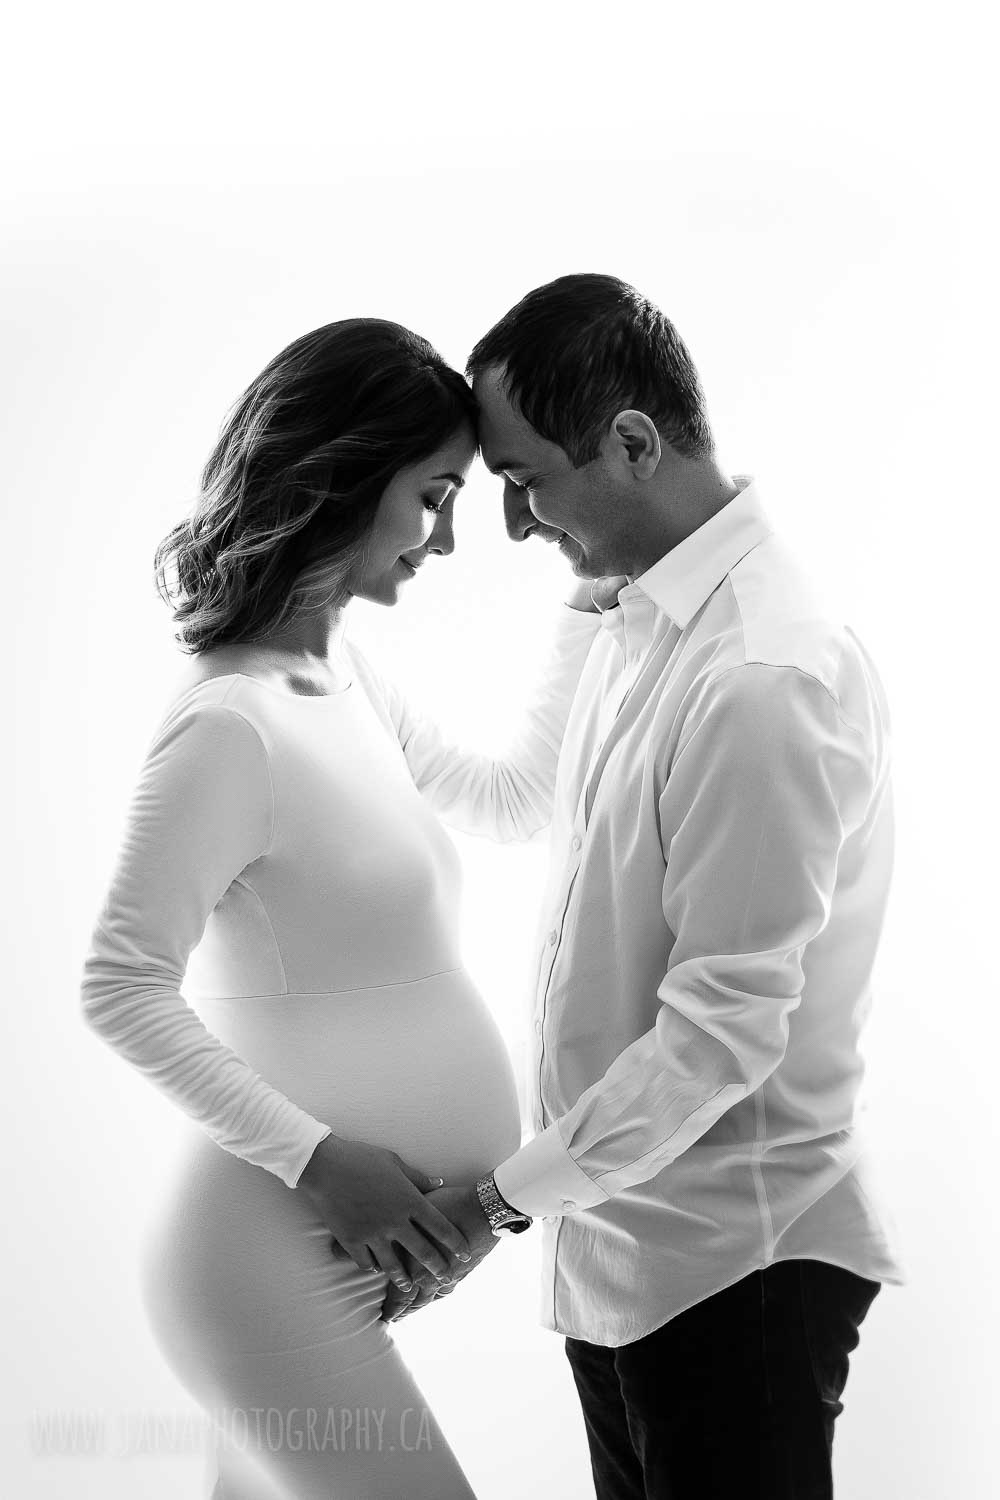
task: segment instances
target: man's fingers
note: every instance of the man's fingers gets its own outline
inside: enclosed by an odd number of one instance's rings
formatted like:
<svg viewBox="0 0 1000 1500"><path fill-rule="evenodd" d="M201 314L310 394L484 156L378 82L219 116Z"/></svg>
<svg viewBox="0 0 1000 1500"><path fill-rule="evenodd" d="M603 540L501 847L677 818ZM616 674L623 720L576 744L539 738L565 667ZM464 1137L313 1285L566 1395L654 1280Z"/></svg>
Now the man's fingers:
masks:
<svg viewBox="0 0 1000 1500"><path fill-rule="evenodd" d="M390 1322L405 1314L414 1299L401 1294L393 1287L384 1300L380 1316L382 1321Z"/></svg>
<svg viewBox="0 0 1000 1500"><path fill-rule="evenodd" d="M382 1320L387 1322L396 1320L399 1316L404 1315L419 1295L419 1289L414 1286L410 1293L403 1293L394 1285L390 1284L384 1299L380 1316Z"/></svg>
<svg viewBox="0 0 1000 1500"><path fill-rule="evenodd" d="M436 1300L440 1294L436 1291L422 1291L406 1300L397 1312L390 1317L389 1321L398 1321L402 1318L422 1309Z"/></svg>

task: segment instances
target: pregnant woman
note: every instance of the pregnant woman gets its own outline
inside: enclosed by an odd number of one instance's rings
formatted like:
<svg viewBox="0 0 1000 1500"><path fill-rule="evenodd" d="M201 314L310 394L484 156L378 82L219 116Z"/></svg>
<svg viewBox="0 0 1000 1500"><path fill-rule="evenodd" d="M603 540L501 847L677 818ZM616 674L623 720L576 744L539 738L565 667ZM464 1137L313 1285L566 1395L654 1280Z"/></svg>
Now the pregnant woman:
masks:
<svg viewBox="0 0 1000 1500"><path fill-rule="evenodd" d="M380 1316L390 1277L402 1286L415 1269L445 1278L494 1244L487 1222L451 1223L449 1186L467 1187L519 1147L520 1125L510 1062L495 1024L462 966L458 940L459 860L436 816L502 840L528 836L548 821L558 747L573 691L598 625L585 584L567 601L549 662L519 737L502 760L451 748L345 637L345 605L354 595L391 606L430 556L451 553L453 505L477 450L470 388L423 339L392 323L358 318L319 328L279 354L241 396L206 467L200 501L157 549L157 583L173 609L186 662L141 767L116 866L84 966L83 1007L88 1024L192 1119L145 1249L141 1278L148 1315L164 1356L220 1433L215 1500L458 1500L473 1493ZM345 1440L345 1416L364 1413L366 1430ZM246 1422L253 1411L267 1413L266 1429Z"/></svg>

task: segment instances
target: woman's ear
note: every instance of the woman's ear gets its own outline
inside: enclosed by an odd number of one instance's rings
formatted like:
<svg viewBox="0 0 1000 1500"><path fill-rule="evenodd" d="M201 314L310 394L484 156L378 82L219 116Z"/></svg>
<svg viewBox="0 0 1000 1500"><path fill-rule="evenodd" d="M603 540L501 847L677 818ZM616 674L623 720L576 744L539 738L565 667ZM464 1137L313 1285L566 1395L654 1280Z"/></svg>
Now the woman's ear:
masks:
<svg viewBox="0 0 1000 1500"><path fill-rule="evenodd" d="M651 419L642 412L632 409L627 409L618 413L611 422L606 439L607 457L627 467L633 477L647 480L655 471L660 461L662 451L658 431Z"/></svg>

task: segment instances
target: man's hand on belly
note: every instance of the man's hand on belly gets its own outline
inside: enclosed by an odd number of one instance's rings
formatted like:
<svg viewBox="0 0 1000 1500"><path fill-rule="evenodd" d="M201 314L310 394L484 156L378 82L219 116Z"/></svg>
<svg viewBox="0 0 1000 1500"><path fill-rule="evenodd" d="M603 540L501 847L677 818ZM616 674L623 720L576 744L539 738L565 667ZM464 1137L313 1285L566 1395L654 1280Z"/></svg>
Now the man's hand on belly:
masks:
<svg viewBox="0 0 1000 1500"><path fill-rule="evenodd" d="M411 1312L420 1310L442 1296L446 1296L480 1264L498 1243L480 1203L474 1181L464 1187L446 1185L425 1195L443 1215L459 1228L465 1236L472 1253L472 1260L454 1275L450 1283L441 1284L421 1267L404 1258L404 1265L413 1278L413 1285L409 1293L405 1293L393 1284L389 1284L381 1315L383 1321L395 1321Z"/></svg>

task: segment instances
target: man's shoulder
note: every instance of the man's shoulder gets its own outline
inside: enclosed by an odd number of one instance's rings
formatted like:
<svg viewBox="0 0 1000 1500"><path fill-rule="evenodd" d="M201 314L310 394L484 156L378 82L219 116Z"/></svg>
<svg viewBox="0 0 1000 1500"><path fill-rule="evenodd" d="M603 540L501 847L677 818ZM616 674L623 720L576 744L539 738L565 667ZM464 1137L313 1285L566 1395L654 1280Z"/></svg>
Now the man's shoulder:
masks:
<svg viewBox="0 0 1000 1500"><path fill-rule="evenodd" d="M735 565L710 600L697 629L702 641L699 669L703 682L726 676L735 688L734 669L751 666L784 670L790 677L811 679L829 695L845 719L857 723L870 721L873 697L883 698L874 665L853 630L846 624L830 591L820 586L781 539L773 534Z"/></svg>
<svg viewBox="0 0 1000 1500"><path fill-rule="evenodd" d="M838 601L803 566L782 538L772 535L738 564L727 578L737 638L732 645L733 666L740 661L793 670L818 680L838 701L858 669L856 639L841 615Z"/></svg>

